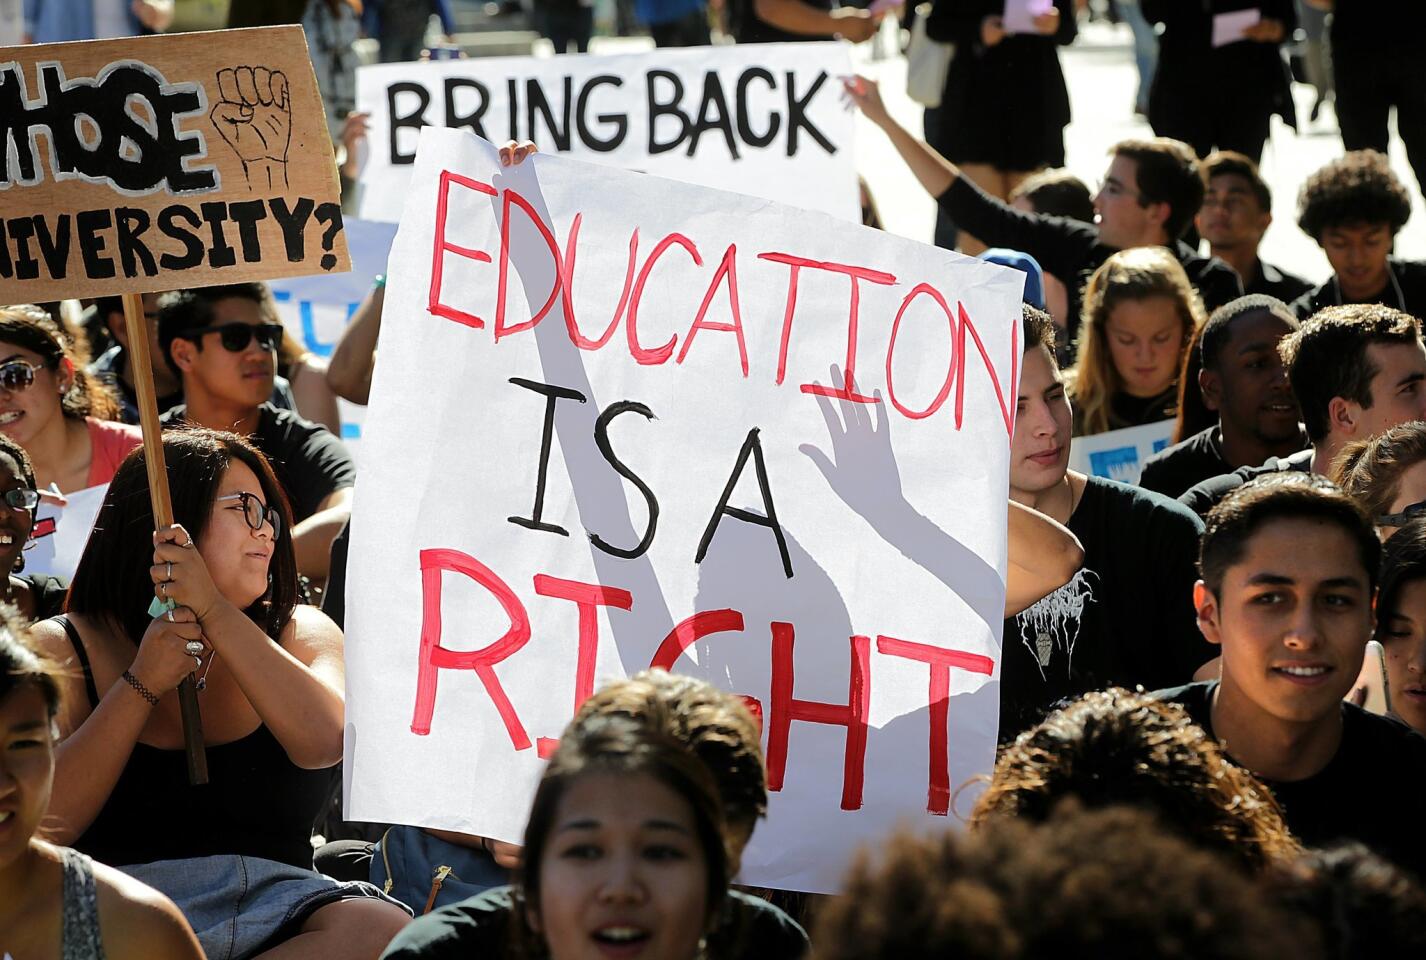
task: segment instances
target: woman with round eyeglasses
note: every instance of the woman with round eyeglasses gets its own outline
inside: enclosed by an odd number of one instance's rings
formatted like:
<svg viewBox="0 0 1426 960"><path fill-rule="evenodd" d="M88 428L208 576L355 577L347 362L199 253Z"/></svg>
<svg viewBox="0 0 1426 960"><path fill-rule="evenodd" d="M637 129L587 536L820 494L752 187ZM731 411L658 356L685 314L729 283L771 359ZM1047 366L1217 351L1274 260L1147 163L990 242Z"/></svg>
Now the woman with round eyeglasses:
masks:
<svg viewBox="0 0 1426 960"><path fill-rule="evenodd" d="M107 389L91 378L74 355L70 339L43 310L31 305L0 307L0 431L23 447L30 457L39 489L69 493L107 483L127 453L142 442L139 428L118 422L119 406Z"/></svg>
<svg viewBox="0 0 1426 960"><path fill-rule="evenodd" d="M36 641L51 659L74 665L65 678L54 797L49 812L57 840L127 871L177 902L207 950L222 945L223 956L253 957L282 939L282 957L376 957L408 916L367 885L341 884L312 872L311 826L329 791L328 769L342 757L344 717L343 638L336 626L316 608L300 605L289 508L267 461L248 441L233 434L195 428L165 432L164 445L175 524L154 533L143 450L132 453L115 475L74 578L65 615L35 625ZM190 673L196 676L210 783L194 787L188 783L176 687ZM217 905L242 902L237 915Z"/></svg>
<svg viewBox="0 0 1426 960"><path fill-rule="evenodd" d="M24 568L24 550L32 533L39 501L33 469L25 450L7 436L0 434L0 568L9 572L3 600L28 620L43 619L59 613L63 607L67 586L61 579L44 574L20 575Z"/></svg>

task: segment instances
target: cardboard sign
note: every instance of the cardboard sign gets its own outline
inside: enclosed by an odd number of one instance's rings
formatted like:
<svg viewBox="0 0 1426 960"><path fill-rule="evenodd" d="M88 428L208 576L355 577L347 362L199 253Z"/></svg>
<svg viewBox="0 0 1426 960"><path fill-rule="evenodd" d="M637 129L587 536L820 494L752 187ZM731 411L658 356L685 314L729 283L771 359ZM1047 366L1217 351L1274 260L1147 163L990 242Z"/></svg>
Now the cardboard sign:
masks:
<svg viewBox="0 0 1426 960"><path fill-rule="evenodd" d="M24 553L26 572L52 575L71 580L73 576L109 487L107 483L66 494L63 506L45 498L36 509L35 522Z"/></svg>
<svg viewBox="0 0 1426 960"><path fill-rule="evenodd" d="M269 283L281 319L299 342L318 357L329 358L358 307L370 291L375 277L386 272L387 260L396 229L394 224L347 219L345 230L352 263L352 271L340 274L277 279ZM360 466L360 438L366 407L338 399L343 439Z"/></svg>
<svg viewBox="0 0 1426 960"><path fill-rule="evenodd" d="M347 809L350 817L427 825L519 841L542 762L575 708L598 685L655 665L695 675L746 697L762 722L772 803L743 862L746 882L805 890L834 890L854 848L904 822L943 826L974 799L966 784L993 765L1005 567L1005 494L1020 356L1021 273L823 215L548 154L502 169L493 146L461 131L424 129L406 213L395 241L352 531L347 600Z"/></svg>
<svg viewBox="0 0 1426 960"><path fill-rule="evenodd" d="M666 49L636 54L474 59L359 67L357 109L369 113L369 155L361 175L360 213L364 219L398 221L406 200L420 128L425 124L464 129L495 142L532 139L543 153L557 153L764 198L860 222L860 203L853 157L854 118L841 100L841 78L852 71L845 44L808 42Z"/></svg>
<svg viewBox="0 0 1426 960"><path fill-rule="evenodd" d="M7 303L162 290L348 269L336 170L321 103L301 27L283 27L5 48L0 54L0 302Z"/></svg>
<svg viewBox="0 0 1426 960"><path fill-rule="evenodd" d="M1175 422L1172 418L1163 421L1082 437L1075 437L1072 442L1069 469L1082 473L1118 481L1132 485L1137 484L1144 463L1156 453L1170 445Z"/></svg>

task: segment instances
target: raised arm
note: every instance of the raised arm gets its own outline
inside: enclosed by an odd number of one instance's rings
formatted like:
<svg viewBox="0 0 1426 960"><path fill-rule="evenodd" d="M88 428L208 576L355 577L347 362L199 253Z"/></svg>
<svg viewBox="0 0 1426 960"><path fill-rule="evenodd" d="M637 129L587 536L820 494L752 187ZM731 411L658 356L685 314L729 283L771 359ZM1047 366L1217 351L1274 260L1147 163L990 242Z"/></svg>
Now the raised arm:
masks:
<svg viewBox="0 0 1426 960"><path fill-rule="evenodd" d="M327 383L334 393L350 402L365 405L368 401L377 342L380 331L385 289L383 280L370 291L357 309L329 358L326 374Z"/></svg>
<svg viewBox="0 0 1426 960"><path fill-rule="evenodd" d="M1008 528L1008 568L1005 617L1012 617L1071 580L1083 564L1083 549L1075 534L1048 516L1014 501L1009 501Z"/></svg>

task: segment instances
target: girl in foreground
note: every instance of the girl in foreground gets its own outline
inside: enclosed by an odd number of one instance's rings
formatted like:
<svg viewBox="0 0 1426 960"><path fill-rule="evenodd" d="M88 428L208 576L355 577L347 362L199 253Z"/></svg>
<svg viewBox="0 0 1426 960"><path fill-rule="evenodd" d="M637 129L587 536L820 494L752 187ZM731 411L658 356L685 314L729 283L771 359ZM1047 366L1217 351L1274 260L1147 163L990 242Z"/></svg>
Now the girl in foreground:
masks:
<svg viewBox="0 0 1426 960"><path fill-rule="evenodd" d="M0 948L16 958L60 957L64 960L148 960L201 960L203 955L191 930L171 900L143 884L68 848L54 846L35 837L49 804L55 771L54 725L61 694L53 669L20 641L22 631L10 618L10 611L0 611L0 933Z"/></svg>
<svg viewBox="0 0 1426 960"><path fill-rule="evenodd" d="M512 925L512 956L573 960L589 957L617 957L629 960L692 960L706 956L705 936L713 926L729 884L724 813L712 774L684 745L628 717L613 715L567 731L537 788L526 830L517 909L524 922Z"/></svg>

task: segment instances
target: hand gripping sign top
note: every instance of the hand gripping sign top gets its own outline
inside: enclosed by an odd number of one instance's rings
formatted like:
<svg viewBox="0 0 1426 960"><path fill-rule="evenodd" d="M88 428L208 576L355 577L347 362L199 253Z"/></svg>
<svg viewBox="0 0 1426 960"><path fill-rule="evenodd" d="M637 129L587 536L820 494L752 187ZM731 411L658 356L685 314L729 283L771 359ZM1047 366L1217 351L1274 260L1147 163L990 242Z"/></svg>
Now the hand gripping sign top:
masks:
<svg viewBox="0 0 1426 960"><path fill-rule="evenodd" d="M0 52L0 302L21 302L166 289L349 270L336 171L327 124L300 26L279 27L8 48Z"/></svg>

